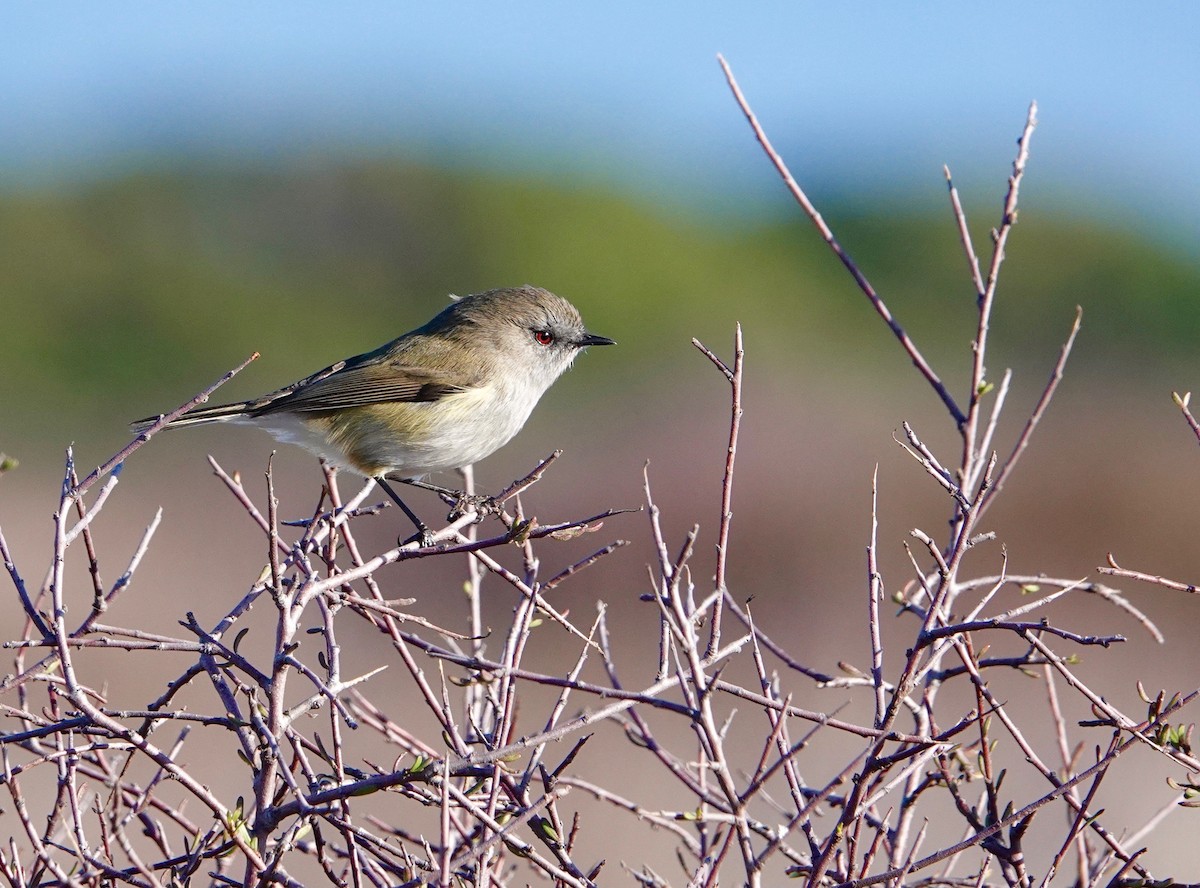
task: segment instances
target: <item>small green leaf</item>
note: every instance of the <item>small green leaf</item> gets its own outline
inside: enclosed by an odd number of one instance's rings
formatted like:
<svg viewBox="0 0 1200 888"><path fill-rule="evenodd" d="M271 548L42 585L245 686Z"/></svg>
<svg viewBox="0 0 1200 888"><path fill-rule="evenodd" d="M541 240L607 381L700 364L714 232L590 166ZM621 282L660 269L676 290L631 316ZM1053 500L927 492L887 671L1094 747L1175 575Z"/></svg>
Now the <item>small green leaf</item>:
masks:
<svg viewBox="0 0 1200 888"><path fill-rule="evenodd" d="M545 818L534 816L530 821L531 827L536 834L545 841L555 846L559 845L561 840L558 834L549 821Z"/></svg>
<svg viewBox="0 0 1200 888"><path fill-rule="evenodd" d="M509 533L509 540L517 544L523 544L528 541L529 535L535 525L533 518L525 521L515 521Z"/></svg>

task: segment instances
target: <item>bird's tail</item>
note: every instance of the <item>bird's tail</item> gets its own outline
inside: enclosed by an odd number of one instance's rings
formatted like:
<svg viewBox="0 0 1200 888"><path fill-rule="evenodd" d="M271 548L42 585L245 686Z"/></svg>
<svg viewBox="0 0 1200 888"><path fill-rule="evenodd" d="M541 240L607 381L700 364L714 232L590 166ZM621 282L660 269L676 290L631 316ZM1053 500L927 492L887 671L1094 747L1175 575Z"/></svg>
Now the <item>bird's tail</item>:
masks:
<svg viewBox="0 0 1200 888"><path fill-rule="evenodd" d="M250 407L250 402L240 402L208 407L196 407L167 424L166 428L179 428L216 422L230 421L247 415ZM161 420L161 415L144 418L131 423L132 431L139 434Z"/></svg>

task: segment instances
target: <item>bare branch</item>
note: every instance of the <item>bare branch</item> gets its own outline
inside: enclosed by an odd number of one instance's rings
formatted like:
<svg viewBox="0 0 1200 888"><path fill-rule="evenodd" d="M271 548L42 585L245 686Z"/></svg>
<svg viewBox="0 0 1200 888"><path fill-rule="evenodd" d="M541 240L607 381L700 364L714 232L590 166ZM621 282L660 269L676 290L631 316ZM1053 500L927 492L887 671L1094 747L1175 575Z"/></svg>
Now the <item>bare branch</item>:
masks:
<svg viewBox="0 0 1200 888"><path fill-rule="evenodd" d="M717 56L736 101L746 117L756 137L792 195L816 227L822 238L842 262L877 313L887 324L914 364L939 396L958 426L968 419L945 386L862 272L834 236L828 225L796 181L780 156L775 150L750 107L724 58Z"/></svg>

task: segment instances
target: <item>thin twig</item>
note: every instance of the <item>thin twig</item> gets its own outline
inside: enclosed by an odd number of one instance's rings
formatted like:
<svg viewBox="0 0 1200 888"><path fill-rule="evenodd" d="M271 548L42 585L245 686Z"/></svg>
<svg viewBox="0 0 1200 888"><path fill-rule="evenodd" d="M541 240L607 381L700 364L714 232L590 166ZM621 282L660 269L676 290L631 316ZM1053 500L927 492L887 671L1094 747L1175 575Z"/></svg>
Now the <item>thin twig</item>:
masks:
<svg viewBox="0 0 1200 888"><path fill-rule="evenodd" d="M718 528L717 557L715 577L715 587L721 594L714 604L705 656L710 657L720 646L724 600L728 594L726 576L728 557L730 524L733 516L732 507L733 480L741 418L743 414L742 401L742 390L744 355L742 327L736 324L734 359L732 368L719 359L714 353L699 341L693 338L692 342L725 376L731 386L731 419L722 488L721 512Z"/></svg>
<svg viewBox="0 0 1200 888"><path fill-rule="evenodd" d="M1035 430L1051 401L1059 383L1062 379L1065 366L1080 328L1082 316L1082 307L1077 306L1075 318L1067 339L1060 351L1060 356L1053 369L1045 389L1025 425L1010 455L1003 463L990 491L983 499L979 506L981 513L989 506L1012 473L1028 445Z"/></svg>
<svg viewBox="0 0 1200 888"><path fill-rule="evenodd" d="M225 374L217 381L188 401L169 413L161 415L158 420L142 431L126 446L102 465L94 470L85 478L70 490L70 497L77 498L87 491L99 478L110 473L118 474L125 459L146 443L149 439L175 420L194 407L206 402L213 392L230 380L252 362L258 358L259 354L255 352L239 365Z"/></svg>
<svg viewBox="0 0 1200 888"><path fill-rule="evenodd" d="M946 387L865 276L834 236L833 232L794 178L779 154L775 150L744 96L729 66L719 54L718 59L736 101L746 118L762 148L784 181L789 191L816 227L822 238L842 262L877 313L889 327L913 363L933 388L948 410L957 425L961 426L967 418Z"/></svg>

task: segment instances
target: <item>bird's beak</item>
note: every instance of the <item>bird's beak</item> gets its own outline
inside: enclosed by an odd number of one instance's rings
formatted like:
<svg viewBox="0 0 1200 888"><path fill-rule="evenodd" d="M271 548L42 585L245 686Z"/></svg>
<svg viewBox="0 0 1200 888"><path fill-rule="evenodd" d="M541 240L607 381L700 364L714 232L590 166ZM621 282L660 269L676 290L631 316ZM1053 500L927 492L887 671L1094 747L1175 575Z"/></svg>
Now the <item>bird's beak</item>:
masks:
<svg viewBox="0 0 1200 888"><path fill-rule="evenodd" d="M614 340L601 336L589 333L586 333L578 342L579 347L583 347L595 345L611 345L616 344Z"/></svg>

